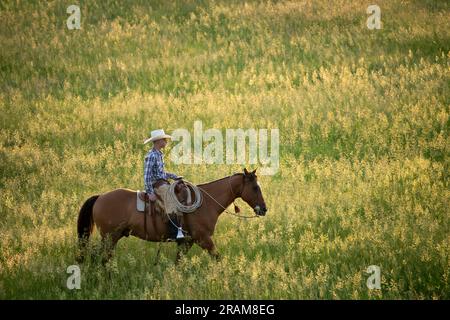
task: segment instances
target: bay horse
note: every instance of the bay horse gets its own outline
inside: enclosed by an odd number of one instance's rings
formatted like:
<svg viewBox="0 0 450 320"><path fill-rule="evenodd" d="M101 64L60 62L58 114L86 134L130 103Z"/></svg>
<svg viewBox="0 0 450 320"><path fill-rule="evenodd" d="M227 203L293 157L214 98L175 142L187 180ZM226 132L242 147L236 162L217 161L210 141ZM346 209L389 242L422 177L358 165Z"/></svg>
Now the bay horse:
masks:
<svg viewBox="0 0 450 320"><path fill-rule="evenodd" d="M121 188L88 198L82 206L79 213L77 227L80 251L79 261L83 261L83 251L95 225L99 231L106 251L106 261L111 257L113 249L122 237L131 235L147 241L158 242L166 241L169 237L169 226L162 214L150 214L146 212L146 220L143 212L138 212L136 206L136 191ZM245 168L243 173L238 173L207 183L197 185L202 194L203 200L201 205L194 213L184 214L183 230L187 231L188 235L183 242L178 242L176 262L180 259L182 253L186 254L195 242L213 257L220 258L212 238L220 214L237 198L241 198L253 209L256 216L265 216L267 209L256 175L256 170L249 172ZM178 194L176 189L178 199L183 190L179 187ZM144 229L144 219L147 225Z"/></svg>

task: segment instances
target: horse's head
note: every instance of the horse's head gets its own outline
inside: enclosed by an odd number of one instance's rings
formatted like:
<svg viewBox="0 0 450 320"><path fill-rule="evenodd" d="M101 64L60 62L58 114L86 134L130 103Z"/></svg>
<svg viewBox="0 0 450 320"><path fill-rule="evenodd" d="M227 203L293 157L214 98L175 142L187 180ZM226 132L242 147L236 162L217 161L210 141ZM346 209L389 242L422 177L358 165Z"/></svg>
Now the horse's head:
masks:
<svg viewBox="0 0 450 320"><path fill-rule="evenodd" d="M260 216L264 216L267 212L267 208L264 200L260 186L257 180L256 169L251 172L248 172L247 169L244 169L243 181L243 185L241 194L241 198L254 209L255 214Z"/></svg>

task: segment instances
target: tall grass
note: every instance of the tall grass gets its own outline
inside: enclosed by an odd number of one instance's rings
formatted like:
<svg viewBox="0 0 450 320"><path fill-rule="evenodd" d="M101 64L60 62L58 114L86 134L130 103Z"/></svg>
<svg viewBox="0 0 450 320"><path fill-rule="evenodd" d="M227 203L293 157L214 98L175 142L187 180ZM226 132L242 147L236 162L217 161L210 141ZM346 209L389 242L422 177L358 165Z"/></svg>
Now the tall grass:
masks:
<svg viewBox="0 0 450 320"><path fill-rule="evenodd" d="M82 30L67 30L66 1L1 1L0 5L0 173L0 299L70 299L121 298L141 299L204 298L300 299L321 298L344 299L448 299L450 290L449 166L450 46L448 20L450 9L446 1L376 1L382 11L382 30L368 30L366 25L368 1L203 1L80 1ZM143 157L147 149L141 144L151 128L164 128L168 133L177 128L192 129L195 120L202 120L205 128L280 128L280 170L276 175L259 177L269 210L267 217L244 222L225 214L219 220L214 239L224 259L215 263L199 248L195 246L177 267L173 262L176 251L174 244L163 244L161 263L153 265L157 245L131 238L120 241L115 256L106 269L93 262L82 265L81 290L66 289L66 267L75 263L77 210L89 195L121 187L143 189ZM242 169L240 165L175 165L167 160L167 169L180 174L197 184L222 177ZM381 290L369 290L366 285L368 265L381 267Z"/></svg>

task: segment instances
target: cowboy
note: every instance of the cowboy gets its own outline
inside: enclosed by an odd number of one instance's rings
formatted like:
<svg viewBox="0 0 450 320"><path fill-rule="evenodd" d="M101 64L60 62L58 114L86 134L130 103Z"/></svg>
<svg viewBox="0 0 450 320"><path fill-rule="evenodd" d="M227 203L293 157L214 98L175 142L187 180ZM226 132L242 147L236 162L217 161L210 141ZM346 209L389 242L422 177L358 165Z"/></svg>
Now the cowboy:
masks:
<svg viewBox="0 0 450 320"><path fill-rule="evenodd" d="M157 200L156 194L161 184L167 186L169 179L177 180L182 179L182 176L178 176L175 174L164 171L164 156L161 150L166 146L171 136L166 134L163 129L159 129L151 131L151 137L145 140L144 143L153 142L153 147L147 154L145 158L144 169L144 178L145 190L149 196L149 200L153 202Z"/></svg>

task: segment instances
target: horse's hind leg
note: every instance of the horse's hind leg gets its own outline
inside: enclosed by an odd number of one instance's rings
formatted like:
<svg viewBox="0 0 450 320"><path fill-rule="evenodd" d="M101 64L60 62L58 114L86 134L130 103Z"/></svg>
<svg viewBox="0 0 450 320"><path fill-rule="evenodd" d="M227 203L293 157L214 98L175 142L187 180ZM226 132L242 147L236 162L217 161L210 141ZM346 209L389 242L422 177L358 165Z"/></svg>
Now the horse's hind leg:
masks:
<svg viewBox="0 0 450 320"><path fill-rule="evenodd" d="M102 264L105 265L111 258L113 254L113 251L117 243L123 235L123 231L117 232L119 231L111 233L110 233L103 235L102 236L101 242L102 256Z"/></svg>

